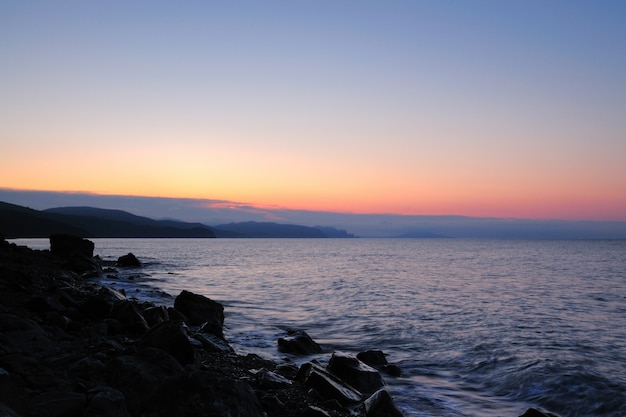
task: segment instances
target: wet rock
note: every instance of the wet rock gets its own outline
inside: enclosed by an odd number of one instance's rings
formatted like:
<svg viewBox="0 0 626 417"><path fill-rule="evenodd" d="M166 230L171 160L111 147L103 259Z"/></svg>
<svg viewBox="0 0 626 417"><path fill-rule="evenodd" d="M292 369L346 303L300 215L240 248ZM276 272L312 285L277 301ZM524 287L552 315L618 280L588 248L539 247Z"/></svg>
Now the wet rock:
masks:
<svg viewBox="0 0 626 417"><path fill-rule="evenodd" d="M199 341L204 349L210 352L233 352L234 350L226 341L212 334L200 333L196 333L192 336L195 340Z"/></svg>
<svg viewBox="0 0 626 417"><path fill-rule="evenodd" d="M114 303L111 312L111 318L118 320L122 324L123 328L132 333L141 334L148 330L149 327L145 319L134 302L126 300Z"/></svg>
<svg viewBox="0 0 626 417"><path fill-rule="evenodd" d="M107 380L112 387L122 392L126 398L128 410L131 415L139 415L153 404L160 400L160 388L171 382L179 385L184 378L184 369L177 360L161 349L150 347L139 349L136 353L117 357L106 363Z"/></svg>
<svg viewBox="0 0 626 417"><path fill-rule="evenodd" d="M89 294L83 302L79 305L79 310L88 317L94 320L102 320L110 316L114 304L120 301L125 301L127 300L125 295L119 291L108 287L102 287L95 293Z"/></svg>
<svg viewBox="0 0 626 417"><path fill-rule="evenodd" d="M5 352L41 352L56 351L58 348L48 335L37 323L32 320L15 315L9 314L0 314L0 345Z"/></svg>
<svg viewBox="0 0 626 417"><path fill-rule="evenodd" d="M306 410L304 411L303 416L304 417L330 417L330 414L326 411L319 407L313 406L308 406Z"/></svg>
<svg viewBox="0 0 626 417"><path fill-rule="evenodd" d="M7 411L0 410L0 416L9 416L11 415L8 410L10 410L17 415L17 413L24 414L29 414L28 397L22 378L0 367L0 405L5 404L7 407Z"/></svg>
<svg viewBox="0 0 626 417"><path fill-rule="evenodd" d="M260 385L265 388L278 388L287 386L291 386L292 382L286 378L274 372L266 370L262 370L257 376L257 380Z"/></svg>
<svg viewBox="0 0 626 417"><path fill-rule="evenodd" d="M278 415L286 413L286 407L284 403L280 401L280 399L273 395L266 394L260 398L260 402L263 408L266 412L270 412L270 415Z"/></svg>
<svg viewBox="0 0 626 417"><path fill-rule="evenodd" d="M394 364L390 364L387 362L386 355L382 351L378 350L370 350L358 353L356 356L359 360L366 364L379 370L391 376L397 377L401 375L401 368Z"/></svg>
<svg viewBox="0 0 626 417"><path fill-rule="evenodd" d="M546 411L535 408L529 408L524 414L519 417L560 417L555 414L551 413L550 413Z"/></svg>
<svg viewBox="0 0 626 417"><path fill-rule="evenodd" d="M167 308L164 306L153 306L143 309L142 314L150 327L166 321L170 320Z"/></svg>
<svg viewBox="0 0 626 417"><path fill-rule="evenodd" d="M83 417L131 417L126 406L126 398L122 392L109 387L101 387L96 389L95 389L89 393L90 397L88 404L84 412Z"/></svg>
<svg viewBox="0 0 626 417"><path fill-rule="evenodd" d="M69 374L75 377L80 378L84 380L102 379L104 375L105 367L104 363L100 360L93 358L89 357L85 357L69 365L68 370Z"/></svg>
<svg viewBox="0 0 626 417"><path fill-rule="evenodd" d="M364 394L371 394L382 388L385 384L379 372L375 369L365 364L353 356L342 352L334 352L331 357L327 368L332 373L359 391Z"/></svg>
<svg viewBox="0 0 626 417"><path fill-rule="evenodd" d="M359 403L363 397L361 393L321 367L310 362L303 365L298 374L297 379L303 382L306 387L315 391L325 400L329 400L333 399L344 405Z"/></svg>
<svg viewBox="0 0 626 417"><path fill-rule="evenodd" d="M209 372L197 372L193 378L194 386L201 392L205 392L206 396L203 402L208 403L209 407L207 415L242 417L264 417L265 415L254 391L248 383L218 376Z"/></svg>
<svg viewBox="0 0 626 417"><path fill-rule="evenodd" d="M61 391L50 391L35 396L30 399L31 406L36 415L44 415L50 417L81 417L86 403L86 399L85 395L81 393Z"/></svg>
<svg viewBox="0 0 626 417"><path fill-rule="evenodd" d="M194 348L189 340L187 329L183 322L166 321L159 324L150 329L142 338L138 343L138 347L154 347L162 349L176 359L183 366L197 362L197 356Z"/></svg>
<svg viewBox="0 0 626 417"><path fill-rule="evenodd" d="M279 351L285 353L291 353L307 355L312 354L321 353L322 349L320 345L315 342L306 332L299 330L289 330L286 337L279 338L277 342Z"/></svg>
<svg viewBox="0 0 626 417"><path fill-rule="evenodd" d="M392 398L388 392L384 390L379 390L364 401L364 411L365 417L403 417L402 413L396 406Z"/></svg>
<svg viewBox="0 0 626 417"><path fill-rule="evenodd" d="M198 326L208 323L217 326L221 329L224 323L224 309L223 305L204 296L184 290L176 297L174 304L174 308L185 316L189 325Z"/></svg>
<svg viewBox="0 0 626 417"><path fill-rule="evenodd" d="M117 261L116 266L124 268L141 267L141 263L137 257L132 253L127 254L119 257Z"/></svg>
<svg viewBox="0 0 626 417"><path fill-rule="evenodd" d="M370 366L375 367L386 365L388 364L385 354L380 350L367 350L369 351L360 352L356 355L357 359Z"/></svg>
<svg viewBox="0 0 626 417"><path fill-rule="evenodd" d="M0 403L0 416L5 417L21 417L21 415L19 414L13 409L6 405L1 402Z"/></svg>

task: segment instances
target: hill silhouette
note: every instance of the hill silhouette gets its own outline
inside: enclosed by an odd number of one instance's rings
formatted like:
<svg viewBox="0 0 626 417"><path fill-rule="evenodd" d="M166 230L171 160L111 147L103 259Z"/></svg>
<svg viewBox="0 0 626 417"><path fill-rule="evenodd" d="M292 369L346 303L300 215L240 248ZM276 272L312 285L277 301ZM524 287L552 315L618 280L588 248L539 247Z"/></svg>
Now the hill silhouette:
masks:
<svg viewBox="0 0 626 417"><path fill-rule="evenodd" d="M170 221L158 221L117 210L100 209L91 207L63 207L40 211L8 203L0 202L0 231L6 238L27 238L46 237L56 233L62 233L71 234L83 237L138 237L155 238L159 237L200 238L211 238L216 236L210 227L197 223L190 223Z"/></svg>
<svg viewBox="0 0 626 417"><path fill-rule="evenodd" d="M321 226L311 227L299 225L252 221L226 224L213 227L200 223L191 223L174 220L156 220L132 214L126 211L85 206L52 208L41 211L0 201L0 232L7 238L29 238L48 237L53 234L61 233L94 238L98 237L107 238L211 238L215 237L226 238L306 238L355 237L344 230Z"/></svg>

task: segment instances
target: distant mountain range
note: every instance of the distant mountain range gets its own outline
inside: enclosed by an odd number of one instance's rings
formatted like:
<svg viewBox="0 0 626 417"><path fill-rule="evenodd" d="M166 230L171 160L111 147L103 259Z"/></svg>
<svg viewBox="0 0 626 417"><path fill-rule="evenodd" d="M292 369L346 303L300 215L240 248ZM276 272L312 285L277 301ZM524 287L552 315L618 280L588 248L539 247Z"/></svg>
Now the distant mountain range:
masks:
<svg viewBox="0 0 626 417"><path fill-rule="evenodd" d="M25 238L46 237L56 233L72 234L84 237L121 238L237 238L302 238L355 237L345 231L329 227L314 227L266 222L244 222L225 224L213 227L198 223L191 223L173 220L156 220L131 214L125 211L87 207L61 207L42 210L36 210L0 201L0 233L7 238Z"/></svg>
<svg viewBox="0 0 626 417"><path fill-rule="evenodd" d="M187 236L192 237L213 235L219 238L230 237L316 237L320 232L327 237L355 237L416 238L545 239L626 239L626 221L605 220L529 219L474 217L458 215L416 215L344 213L257 207L229 201L200 199L157 197L147 197L42 191L13 190L0 187L0 201L5 201L22 206L21 217L15 219L16 213L0 213L0 232L8 236L12 230L22 236L47 236L49 230L77 230L87 236ZM51 215L69 215L99 219L77 221ZM93 207L103 207L116 210L93 209ZM27 206L38 210L25 211ZM49 209L49 207L67 207L62 209ZM115 222L107 225L104 220Z"/></svg>

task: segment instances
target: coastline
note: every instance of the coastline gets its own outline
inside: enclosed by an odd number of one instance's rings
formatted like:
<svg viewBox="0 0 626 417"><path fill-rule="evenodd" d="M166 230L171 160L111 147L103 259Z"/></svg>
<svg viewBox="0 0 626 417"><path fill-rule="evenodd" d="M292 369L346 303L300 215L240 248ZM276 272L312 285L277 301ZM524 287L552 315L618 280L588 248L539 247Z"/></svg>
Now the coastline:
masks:
<svg viewBox="0 0 626 417"><path fill-rule="evenodd" d="M0 411L6 416L150 416L169 415L296 416L402 416L384 389L384 358L372 361L370 366L355 358L335 352L331 358L332 370L310 362L298 368L288 363L277 363L252 355L241 356L234 353L221 333L223 318L218 304L201 295L177 295L177 301L189 298L198 302L190 309L179 303L172 308L129 299L117 290L99 285L97 278L101 273L115 274L117 266L105 265L92 252L85 254L74 248L60 254L53 251L37 251L11 244L0 238ZM299 333L284 338L277 348L306 355L316 344ZM545 416L550 415L531 408L523 416Z"/></svg>

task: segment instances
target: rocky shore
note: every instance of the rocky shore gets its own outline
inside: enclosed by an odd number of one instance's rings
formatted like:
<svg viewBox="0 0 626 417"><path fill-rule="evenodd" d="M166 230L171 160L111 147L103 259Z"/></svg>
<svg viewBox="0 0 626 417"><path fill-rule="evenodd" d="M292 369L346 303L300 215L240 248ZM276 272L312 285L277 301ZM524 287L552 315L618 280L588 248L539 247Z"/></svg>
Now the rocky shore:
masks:
<svg viewBox="0 0 626 417"><path fill-rule="evenodd" d="M224 310L221 304L202 295L184 291L177 295L172 308L127 298L123 292L99 284L97 278L103 274L114 275L118 268L142 264L131 254L121 256L116 264L108 265L93 255L93 242L70 236L51 236L51 250L37 251L7 242L0 235L0 416L43 417L227 416L231 417L360 416L369 417L402 416L385 387L385 378L397 375L401 369L387 363L384 353L379 351L362 352L355 356L340 352L329 353L328 364L324 366L313 360L299 367L289 363L277 363L252 355L237 355L223 335ZM303 331L294 331L277 340L277 350L296 355L322 354L322 348ZM528 409L524 417L541 417L550 415L535 409Z"/></svg>

